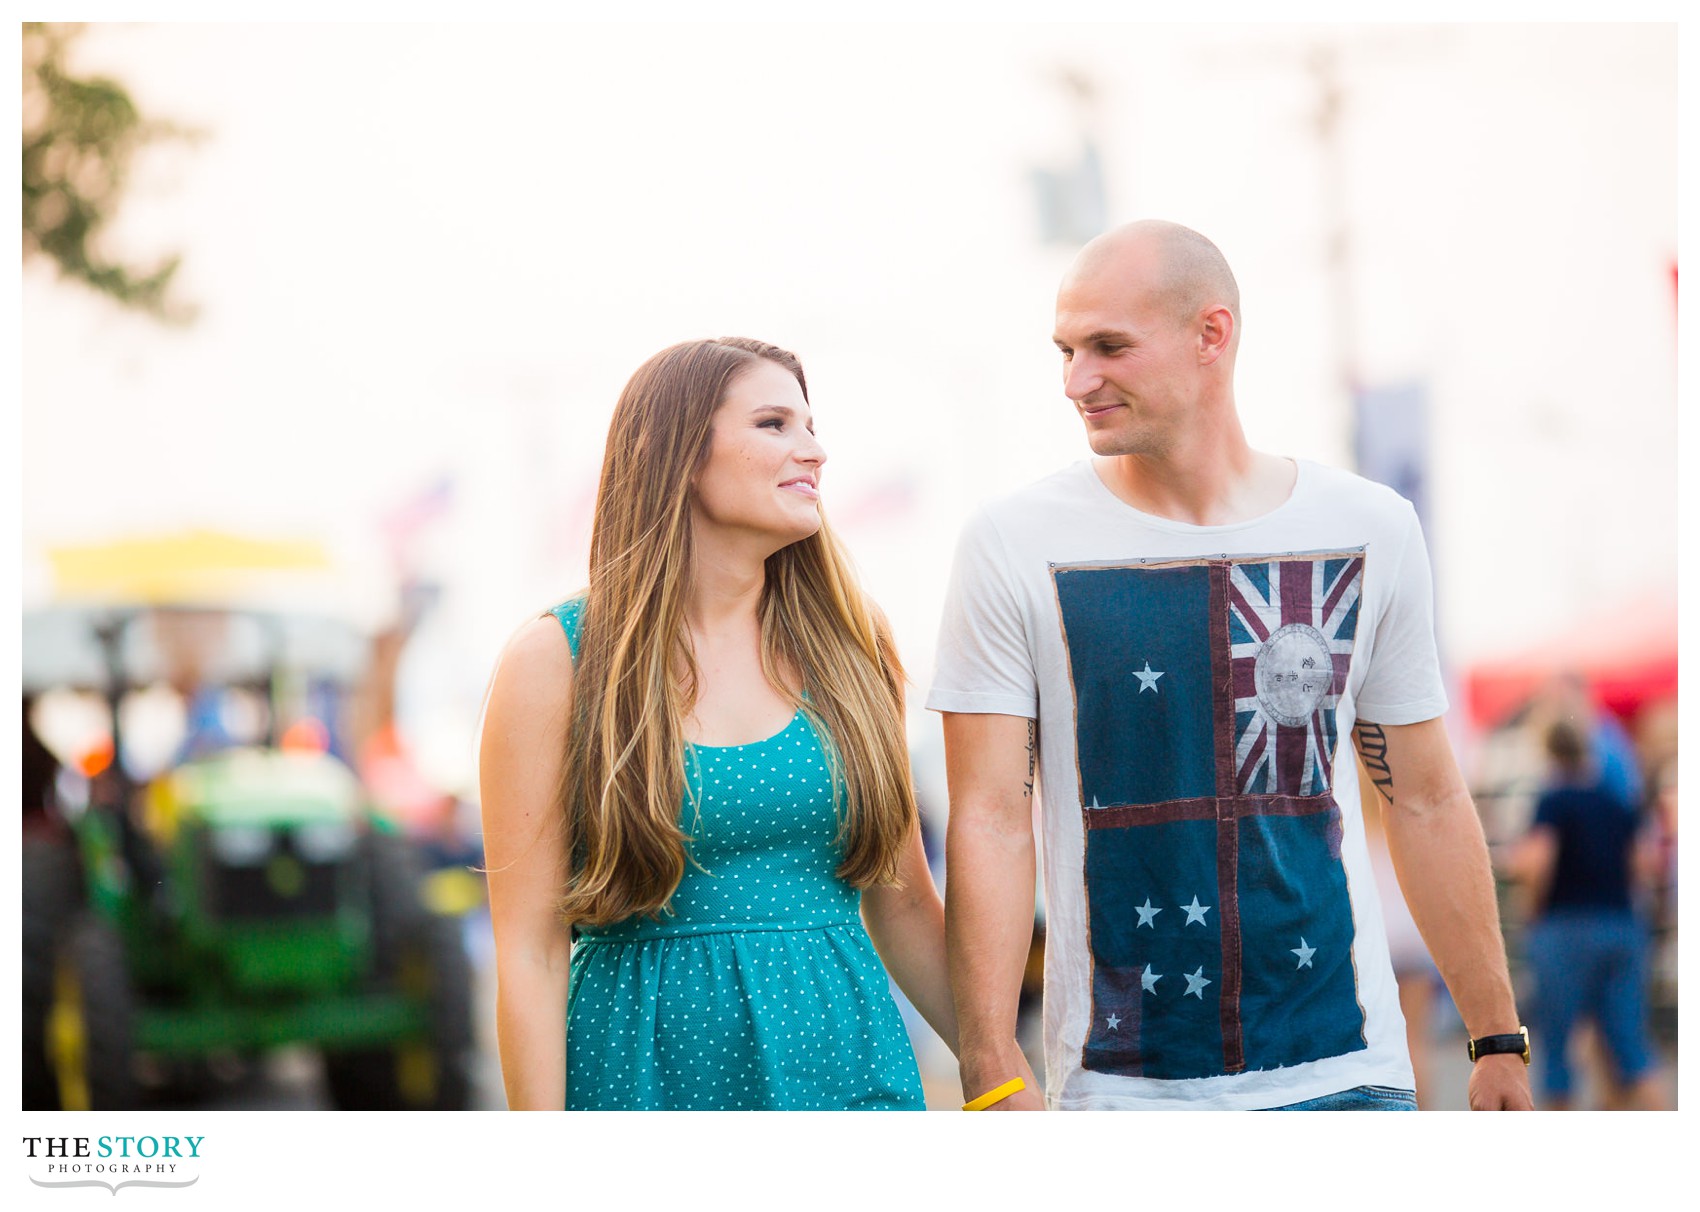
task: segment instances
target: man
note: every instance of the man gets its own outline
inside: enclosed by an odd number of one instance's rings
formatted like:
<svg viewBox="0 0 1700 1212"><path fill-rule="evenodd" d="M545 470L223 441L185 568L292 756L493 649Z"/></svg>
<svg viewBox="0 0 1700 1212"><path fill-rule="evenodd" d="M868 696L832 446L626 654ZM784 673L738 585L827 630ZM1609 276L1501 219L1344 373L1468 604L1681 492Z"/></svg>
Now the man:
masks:
<svg viewBox="0 0 1700 1212"><path fill-rule="evenodd" d="M1469 1087L1473 1108L1528 1109L1531 1099L1482 830L1442 728L1446 705L1433 638L1429 566L1413 508L1390 490L1344 472L1251 450L1237 417L1232 380L1241 319L1237 284L1216 246L1189 228L1149 220L1115 230L1087 244L1060 285L1054 341L1063 355L1065 391L1080 412L1095 456L983 508L966 528L958 550L928 706L943 713L950 792L947 915L964 1095L972 1100L1026 1073L1014 1036L1017 991L1029 938L1035 859L1031 803L1036 772L1043 784L1047 923L1044 1101L1030 1084L992 1108L1415 1108L1412 1075L1363 835L1355 761L1339 744L1348 732L1385 805L1387 836L1412 913L1479 1048Z"/></svg>

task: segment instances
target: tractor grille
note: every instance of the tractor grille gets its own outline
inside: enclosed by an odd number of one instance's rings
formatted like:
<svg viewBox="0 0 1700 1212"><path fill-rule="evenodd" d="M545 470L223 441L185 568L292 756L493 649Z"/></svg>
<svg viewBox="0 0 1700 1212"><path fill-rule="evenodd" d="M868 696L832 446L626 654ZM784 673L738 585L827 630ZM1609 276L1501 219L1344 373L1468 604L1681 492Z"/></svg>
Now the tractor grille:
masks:
<svg viewBox="0 0 1700 1212"><path fill-rule="evenodd" d="M224 861L209 848L203 852L207 883L207 908L212 916L231 921L246 921L329 917L337 911L343 874L349 865L347 860L325 861L305 858L295 849L290 832L276 829L272 832L270 852L256 861L234 864Z"/></svg>

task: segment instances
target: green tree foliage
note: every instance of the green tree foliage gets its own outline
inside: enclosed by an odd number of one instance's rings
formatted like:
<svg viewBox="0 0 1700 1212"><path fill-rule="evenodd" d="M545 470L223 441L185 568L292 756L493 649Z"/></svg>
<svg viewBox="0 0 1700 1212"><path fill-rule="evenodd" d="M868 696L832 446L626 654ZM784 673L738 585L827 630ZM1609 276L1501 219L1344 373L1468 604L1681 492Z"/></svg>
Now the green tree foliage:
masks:
<svg viewBox="0 0 1700 1212"><path fill-rule="evenodd" d="M191 133L166 123L144 120L122 85L105 78L76 79L65 71L66 51L82 27L56 23L22 23L22 229L24 258L45 257L55 263L61 275L79 281L121 303L172 323L187 322L193 310L171 294L171 283L182 258L172 255L148 270L126 265L101 254L99 234L118 208L134 151L160 137L187 137Z"/></svg>

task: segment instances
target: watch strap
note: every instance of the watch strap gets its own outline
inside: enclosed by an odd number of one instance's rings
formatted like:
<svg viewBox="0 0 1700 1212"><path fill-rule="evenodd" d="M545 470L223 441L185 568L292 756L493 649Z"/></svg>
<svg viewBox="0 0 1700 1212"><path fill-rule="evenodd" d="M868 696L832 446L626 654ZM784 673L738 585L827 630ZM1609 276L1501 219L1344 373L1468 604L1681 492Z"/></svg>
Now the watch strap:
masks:
<svg viewBox="0 0 1700 1212"><path fill-rule="evenodd" d="M1468 1054L1472 1064L1483 1056L1497 1054L1519 1054L1526 1066L1530 1063L1531 1056L1527 1026L1520 1026L1517 1033L1498 1034L1472 1039L1468 1042Z"/></svg>

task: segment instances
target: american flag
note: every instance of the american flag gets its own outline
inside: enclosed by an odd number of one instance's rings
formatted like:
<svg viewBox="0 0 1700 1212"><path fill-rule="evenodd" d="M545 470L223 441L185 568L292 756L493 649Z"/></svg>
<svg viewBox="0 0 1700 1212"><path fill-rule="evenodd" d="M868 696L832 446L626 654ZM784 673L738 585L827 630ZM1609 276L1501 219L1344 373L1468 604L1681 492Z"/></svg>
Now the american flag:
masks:
<svg viewBox="0 0 1700 1212"><path fill-rule="evenodd" d="M1092 971L1092 1016L1081 1060L1085 1069L1163 1079L1193 1078L1301 1063L1365 1048L1352 956L1353 921L1340 854L1341 816L1330 790L1338 737L1335 714L1351 663L1364 570L1363 549L1338 552L1228 557L1172 562L1052 567L1074 696L1077 767L1086 837L1084 880Z"/></svg>

